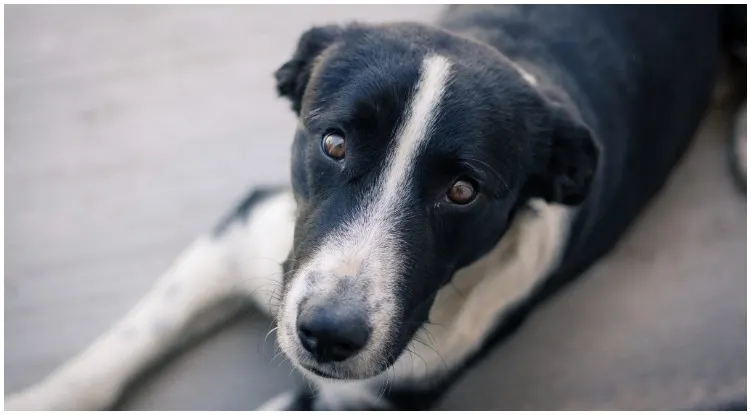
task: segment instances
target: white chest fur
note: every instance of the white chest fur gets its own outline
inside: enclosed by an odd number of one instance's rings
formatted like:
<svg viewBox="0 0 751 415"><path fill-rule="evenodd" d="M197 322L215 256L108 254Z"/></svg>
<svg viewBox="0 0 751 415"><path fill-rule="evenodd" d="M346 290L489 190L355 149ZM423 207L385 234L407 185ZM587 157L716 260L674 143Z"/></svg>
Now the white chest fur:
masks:
<svg viewBox="0 0 751 415"><path fill-rule="evenodd" d="M479 261L459 271L448 285L441 289L430 312L430 324L420 330L408 348L411 352L406 352L396 363L394 370L398 378L425 378L459 362L476 349L484 338L509 308L525 298L549 273L559 260L567 236L572 210L564 206L548 204L540 200L533 200L530 205L530 209L520 212L512 226L496 247Z"/></svg>

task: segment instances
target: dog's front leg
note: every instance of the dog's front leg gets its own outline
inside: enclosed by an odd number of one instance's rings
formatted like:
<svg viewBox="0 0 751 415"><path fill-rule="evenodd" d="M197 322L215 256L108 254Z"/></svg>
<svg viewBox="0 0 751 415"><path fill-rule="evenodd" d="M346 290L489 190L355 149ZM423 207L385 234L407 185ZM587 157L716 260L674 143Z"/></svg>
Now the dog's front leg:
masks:
<svg viewBox="0 0 751 415"><path fill-rule="evenodd" d="M259 307L269 310L271 294L281 285L281 263L286 257L292 242L294 203L289 193L263 194L256 192L242 204L240 210L215 233L199 238L181 255L140 302L123 318L84 351L63 365L40 383L5 399L5 410L95 410L110 407L133 378L183 341L217 324L241 309L245 299L254 299Z"/></svg>
<svg viewBox="0 0 751 415"><path fill-rule="evenodd" d="M82 353L70 360L39 384L7 398L5 402L5 410L94 410L108 407L115 401L129 380L183 337L196 317L215 306L220 305L232 294L237 291L238 281L221 246L210 238L202 238L189 247L166 273L157 282L147 295L121 320L100 337Z"/></svg>

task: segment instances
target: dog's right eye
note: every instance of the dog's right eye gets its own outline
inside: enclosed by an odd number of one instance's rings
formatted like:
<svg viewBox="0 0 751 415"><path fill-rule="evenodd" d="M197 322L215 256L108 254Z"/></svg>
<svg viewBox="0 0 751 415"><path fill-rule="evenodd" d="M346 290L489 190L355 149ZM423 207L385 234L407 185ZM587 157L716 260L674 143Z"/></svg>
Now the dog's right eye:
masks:
<svg viewBox="0 0 751 415"><path fill-rule="evenodd" d="M467 180L460 179L454 182L447 192L446 197L452 203L460 205L465 205L470 203L476 198L476 190L474 185Z"/></svg>
<svg viewBox="0 0 751 415"><path fill-rule="evenodd" d="M332 132L324 135L322 142L322 147L325 154L333 159L338 161L343 159L345 155L345 142L343 134L339 133Z"/></svg>

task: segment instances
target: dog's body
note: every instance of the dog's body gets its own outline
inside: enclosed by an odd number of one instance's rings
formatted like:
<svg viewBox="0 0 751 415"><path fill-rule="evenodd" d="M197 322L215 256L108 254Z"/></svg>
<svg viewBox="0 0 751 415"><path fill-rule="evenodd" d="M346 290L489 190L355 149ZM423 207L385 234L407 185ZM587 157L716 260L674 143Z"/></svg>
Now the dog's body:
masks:
<svg viewBox="0 0 751 415"><path fill-rule="evenodd" d="M301 117L292 155L292 189L256 190L216 229L189 248L138 307L89 349L40 384L6 400L6 408L93 409L110 406L131 379L179 341L214 324L241 308L246 298L277 319L280 345L291 361L319 385L317 394L287 395L272 402L268 408L328 409L427 408L492 344L514 331L537 303L580 274L615 246L623 232L660 188L690 142L708 106L723 54L723 10L720 6L449 7L436 29L417 25L354 26L317 28L303 35L294 58L277 72L278 89ZM364 343L340 359L341 347L322 350L320 335L309 345L299 324L305 314L345 298L347 320L335 313L336 327L367 326ZM434 196L444 194L444 183L472 187L473 199L456 203ZM320 140L347 138L347 158L322 156ZM352 379L344 384L324 378Z"/></svg>

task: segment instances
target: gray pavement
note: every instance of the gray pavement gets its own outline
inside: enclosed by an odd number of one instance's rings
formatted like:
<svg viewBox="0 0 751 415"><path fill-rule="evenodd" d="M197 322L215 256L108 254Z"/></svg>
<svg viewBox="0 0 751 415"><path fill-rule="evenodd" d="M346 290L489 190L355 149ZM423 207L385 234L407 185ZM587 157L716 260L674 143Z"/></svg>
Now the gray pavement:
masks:
<svg viewBox="0 0 751 415"><path fill-rule="evenodd" d="M253 185L286 182L294 120L286 102L275 97L271 73L289 57L300 34L313 24L347 21L431 20L435 6L127 6L5 6L5 393L13 392L38 380L83 348L133 305L192 238L209 228ZM718 110L708 117L695 144L665 190L616 251L578 283L540 309L511 341L496 350L446 396L443 409L665 409L746 394L746 201L732 187L723 158L728 114ZM270 322L248 316L176 358L138 384L121 403L123 409L251 409L297 382L288 365L273 360L274 343L262 341Z"/></svg>

